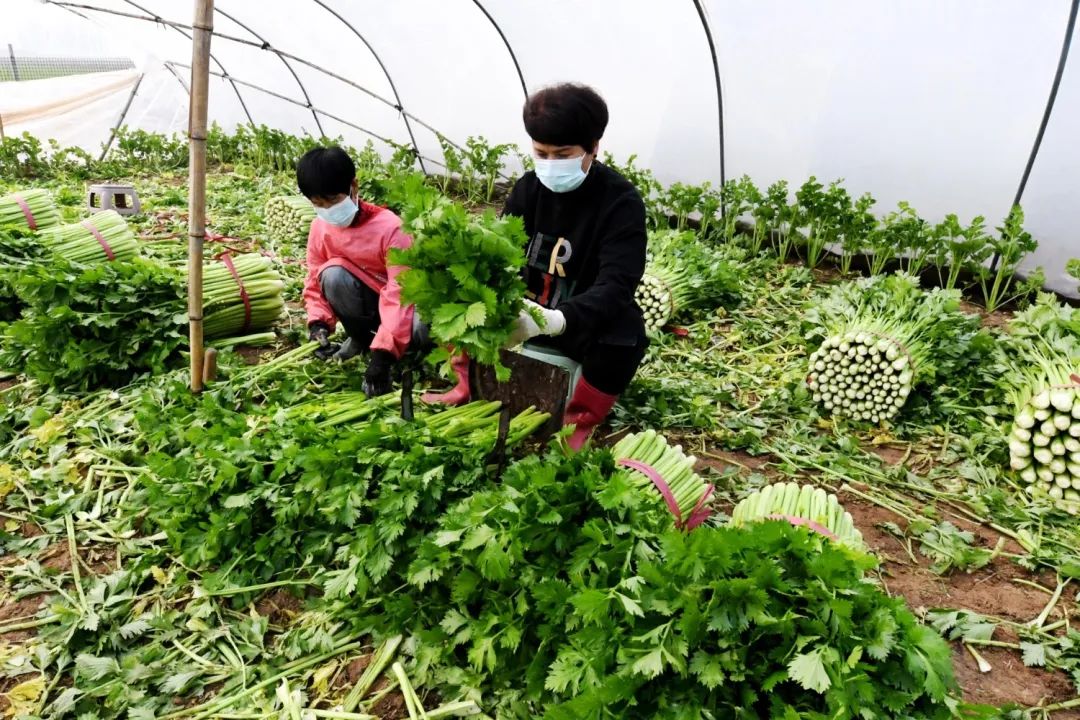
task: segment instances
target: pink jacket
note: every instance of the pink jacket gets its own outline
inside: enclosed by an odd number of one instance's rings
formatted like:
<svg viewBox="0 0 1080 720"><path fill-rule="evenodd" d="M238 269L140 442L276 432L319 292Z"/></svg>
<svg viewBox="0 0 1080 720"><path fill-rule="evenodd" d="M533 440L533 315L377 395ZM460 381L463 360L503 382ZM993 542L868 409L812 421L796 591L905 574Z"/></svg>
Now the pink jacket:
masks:
<svg viewBox="0 0 1080 720"><path fill-rule="evenodd" d="M332 329L338 324L333 310L322 294L319 278L325 267L342 266L379 295L380 326L370 348L385 350L400 358L408 347L412 334L413 306L402 306L396 276L406 268L400 266L386 267L390 248L409 248L412 243L412 238L402 231L400 218L389 210L362 202L360 212L349 227L336 227L317 218L312 222L307 245L307 273L303 295L309 324L322 321Z"/></svg>

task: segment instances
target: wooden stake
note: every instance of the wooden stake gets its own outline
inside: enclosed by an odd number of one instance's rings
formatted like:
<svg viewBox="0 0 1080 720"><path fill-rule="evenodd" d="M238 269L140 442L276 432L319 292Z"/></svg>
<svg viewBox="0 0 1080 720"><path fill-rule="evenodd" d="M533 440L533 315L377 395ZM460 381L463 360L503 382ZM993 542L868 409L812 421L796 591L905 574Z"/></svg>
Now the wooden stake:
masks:
<svg viewBox="0 0 1080 720"><path fill-rule="evenodd" d="M188 295L189 335L191 366L191 390L199 393L203 387L204 343L203 330L203 247L205 228L206 146L210 47L213 27L214 0L195 0L192 42L192 61L189 109L189 208Z"/></svg>
<svg viewBox="0 0 1080 720"><path fill-rule="evenodd" d="M211 347L206 349L204 357L203 372L202 380L204 386L208 385L216 380L217 370L217 357L218 353L217 349Z"/></svg>

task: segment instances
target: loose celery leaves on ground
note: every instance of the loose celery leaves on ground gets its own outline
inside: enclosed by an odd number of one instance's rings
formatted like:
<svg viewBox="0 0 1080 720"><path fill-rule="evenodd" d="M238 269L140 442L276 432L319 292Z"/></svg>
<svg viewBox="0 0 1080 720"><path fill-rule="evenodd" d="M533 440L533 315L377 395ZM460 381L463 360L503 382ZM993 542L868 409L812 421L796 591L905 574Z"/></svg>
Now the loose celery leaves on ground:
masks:
<svg viewBox="0 0 1080 720"><path fill-rule="evenodd" d="M506 345L522 307L525 287L519 273L524 264L524 249L527 241L521 219L512 217L500 218L490 211L478 216L423 184L423 179L418 177L405 184L402 212L406 230L415 242L409 250L392 250L390 262L408 267L398 278L405 302L415 304L420 317L431 324L431 336L440 344L467 353L478 362L495 366L501 379L506 379L509 371L500 364L499 351ZM436 359L445 359L448 353L445 347L432 355Z"/></svg>

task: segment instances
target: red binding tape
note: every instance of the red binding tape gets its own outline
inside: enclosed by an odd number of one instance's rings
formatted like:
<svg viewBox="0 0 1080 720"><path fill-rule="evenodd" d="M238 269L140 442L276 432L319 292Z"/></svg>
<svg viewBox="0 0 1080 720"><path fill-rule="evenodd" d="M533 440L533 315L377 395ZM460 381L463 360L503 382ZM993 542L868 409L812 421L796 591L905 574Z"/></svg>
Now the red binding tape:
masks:
<svg viewBox="0 0 1080 720"><path fill-rule="evenodd" d="M662 476L651 466L643 462L627 458L618 460L618 464L639 471L651 480L664 499L670 512L675 516L677 528L691 530L697 527L711 515L713 509L705 506L716 490L713 485L709 484L701 498L697 502L686 521L683 521L681 511L669 486Z"/></svg>
<svg viewBox="0 0 1080 720"><path fill-rule="evenodd" d="M714 486L709 483L706 490L693 509L686 523L686 528L689 530L695 528L705 521L712 514L712 507L705 507L705 505L715 492Z"/></svg>
<svg viewBox="0 0 1080 720"><path fill-rule="evenodd" d="M115 254L98 229L88 220L80 223L80 225L91 232L104 251L107 257L111 261L115 261Z"/></svg>
<svg viewBox="0 0 1080 720"><path fill-rule="evenodd" d="M681 511L677 504L669 486L656 470L647 464L633 459L625 458L619 460L619 464L638 471L642 473L651 480L663 497L669 509L676 519L676 526L682 528L682 520Z"/></svg>
<svg viewBox="0 0 1080 720"><path fill-rule="evenodd" d="M804 526L813 531L835 541L839 539L837 535L821 524L802 517L779 514L766 515L767 519L787 521L794 526Z"/></svg>
<svg viewBox="0 0 1080 720"><path fill-rule="evenodd" d="M244 305L245 317L243 326L240 334L244 334L249 330L252 316L252 312L250 299L242 280L236 269L231 256L227 253L223 253L218 257L225 265L234 279L238 286L241 299Z"/></svg>
<svg viewBox="0 0 1080 720"><path fill-rule="evenodd" d="M38 230L37 225L31 209L24 199L17 193L12 194L12 196L17 204L18 204L31 230Z"/></svg>

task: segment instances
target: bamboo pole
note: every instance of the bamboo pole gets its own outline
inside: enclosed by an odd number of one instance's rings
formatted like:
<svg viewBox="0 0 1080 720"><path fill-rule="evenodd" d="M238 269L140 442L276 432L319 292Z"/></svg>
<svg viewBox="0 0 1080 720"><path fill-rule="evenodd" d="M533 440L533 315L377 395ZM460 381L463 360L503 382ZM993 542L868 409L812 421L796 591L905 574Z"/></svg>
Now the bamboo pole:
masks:
<svg viewBox="0 0 1080 720"><path fill-rule="evenodd" d="M189 109L189 202L188 300L191 388L193 392L201 392L204 382L203 293L203 245L205 234L206 145L210 48L213 26L213 0L195 0L192 42L192 61Z"/></svg>

